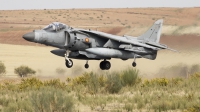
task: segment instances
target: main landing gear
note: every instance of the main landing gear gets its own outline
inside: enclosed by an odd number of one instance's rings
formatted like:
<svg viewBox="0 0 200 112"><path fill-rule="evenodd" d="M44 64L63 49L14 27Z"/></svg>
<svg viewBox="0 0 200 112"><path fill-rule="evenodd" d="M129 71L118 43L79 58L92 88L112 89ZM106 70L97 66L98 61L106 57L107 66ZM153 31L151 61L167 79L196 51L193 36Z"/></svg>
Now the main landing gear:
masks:
<svg viewBox="0 0 200 112"><path fill-rule="evenodd" d="M111 66L111 64L108 60L107 62L105 58L104 60L100 62L100 68L103 70L109 70ZM65 64L67 68L71 68L73 65L73 61L72 60L68 58L69 54L69 51L66 51L65 56ZM87 70L89 67L88 60L87 60L85 65L84 66ZM134 57L134 61L132 65L135 67L136 66L135 59Z"/></svg>
<svg viewBox="0 0 200 112"><path fill-rule="evenodd" d="M84 66L87 70L89 67L88 61L87 59L85 66Z"/></svg>
<svg viewBox="0 0 200 112"><path fill-rule="evenodd" d="M101 69L104 70L109 70L111 66L111 63L109 61L103 60L105 61L101 61L100 66ZM84 66L87 70L89 67L88 60L87 60L85 65Z"/></svg>
<svg viewBox="0 0 200 112"><path fill-rule="evenodd" d="M111 66L111 63L109 61L103 60L105 61L101 61L100 64L100 68L103 70L109 70Z"/></svg>
<svg viewBox="0 0 200 112"><path fill-rule="evenodd" d="M136 67L137 63L136 65L136 58L134 54L134 62L132 64L133 67Z"/></svg>
<svg viewBox="0 0 200 112"><path fill-rule="evenodd" d="M73 65L73 61L72 60L68 58L69 54L68 50L67 52L66 50L65 59L65 64L67 68L71 68Z"/></svg>

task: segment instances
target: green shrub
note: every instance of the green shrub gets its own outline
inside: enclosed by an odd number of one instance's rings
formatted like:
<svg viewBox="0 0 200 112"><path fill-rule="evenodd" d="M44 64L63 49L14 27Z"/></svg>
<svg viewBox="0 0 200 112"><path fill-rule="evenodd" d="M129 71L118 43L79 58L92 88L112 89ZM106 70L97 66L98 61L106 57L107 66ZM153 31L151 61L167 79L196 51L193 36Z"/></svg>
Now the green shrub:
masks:
<svg viewBox="0 0 200 112"><path fill-rule="evenodd" d="M139 71L136 69L132 69L130 68L124 71L123 72L122 77L121 75L123 85L125 86L129 85L127 86L132 86L136 83L138 76Z"/></svg>
<svg viewBox="0 0 200 112"><path fill-rule="evenodd" d="M169 80L169 84L170 82L171 86L175 86L173 87L178 86L182 81L183 83L183 78L171 78L173 79Z"/></svg>
<svg viewBox="0 0 200 112"><path fill-rule="evenodd" d="M98 80L99 83L101 87L104 87L107 79L104 75L99 75Z"/></svg>
<svg viewBox="0 0 200 112"><path fill-rule="evenodd" d="M38 89L42 87L43 86L43 82L38 79L34 77L35 78L32 78L22 79L20 84L19 85L19 89L21 90L34 89Z"/></svg>
<svg viewBox="0 0 200 112"><path fill-rule="evenodd" d="M94 94L96 94L98 91L100 87L99 80L99 76L96 74L92 72L89 73L89 78L87 82L87 88L89 92L89 93Z"/></svg>
<svg viewBox="0 0 200 112"><path fill-rule="evenodd" d="M126 105L125 103L124 109L128 112L132 112L134 105L129 103L127 103Z"/></svg>
<svg viewBox="0 0 200 112"><path fill-rule="evenodd" d="M0 61L0 75L2 75L6 73L6 68L3 62Z"/></svg>
<svg viewBox="0 0 200 112"><path fill-rule="evenodd" d="M195 73L189 76L191 77L188 78L193 79L199 80L200 78L200 72L196 73Z"/></svg>
<svg viewBox="0 0 200 112"><path fill-rule="evenodd" d="M196 105L194 105L194 106L189 108L185 111L183 112L199 112L200 110L200 104Z"/></svg>
<svg viewBox="0 0 200 112"><path fill-rule="evenodd" d="M43 82L44 86L49 86L61 89L65 89L66 88L66 84L65 83L60 81L60 79L51 79L53 80L48 80Z"/></svg>
<svg viewBox="0 0 200 112"><path fill-rule="evenodd" d="M4 95L4 97L1 97L0 100L0 105L4 106L8 106L8 105L10 101L11 100L7 99Z"/></svg>
<svg viewBox="0 0 200 112"><path fill-rule="evenodd" d="M2 107L3 112L20 112L18 111L23 112L31 112L33 111L32 108L30 101L26 97L24 98L20 95L19 94L20 93L15 92L11 93L11 92L7 93L6 94L7 97L4 96L0 98L0 104L3 108ZM19 95L14 97L14 94L18 94Z"/></svg>
<svg viewBox="0 0 200 112"><path fill-rule="evenodd" d="M145 104L143 100L139 100L138 104L137 102L137 107L138 109L142 109L145 105Z"/></svg>
<svg viewBox="0 0 200 112"><path fill-rule="evenodd" d="M31 97L31 103L35 112L71 112L73 111L73 107L74 105L72 97L68 95L65 94L67 93L62 90L53 88L42 88L32 93L30 99Z"/></svg>
<svg viewBox="0 0 200 112"><path fill-rule="evenodd" d="M74 87L75 86L79 85L83 85L85 86L87 91L85 92L92 94L96 94L98 91L101 85L104 85L105 82L102 81L104 81L104 77L101 77L93 72L88 72L90 73L85 72L84 74L80 76L73 79L67 78L68 85L70 85ZM76 86L75 88L77 88Z"/></svg>
<svg viewBox="0 0 200 112"><path fill-rule="evenodd" d="M154 79L148 80L144 80L143 86L157 86L155 85L162 86L167 86L169 84L169 80L165 78L156 78Z"/></svg>
<svg viewBox="0 0 200 112"><path fill-rule="evenodd" d="M87 85L87 81L90 77L89 73L84 73L84 74L73 79L68 78L67 81L69 84L70 85L74 86L77 85L82 85L86 86Z"/></svg>
<svg viewBox="0 0 200 112"><path fill-rule="evenodd" d="M4 107L3 110L5 112L20 112L18 111L23 112L33 112L32 106L29 100L25 99L21 99L23 100L17 100L9 103L8 106Z"/></svg>
<svg viewBox="0 0 200 112"><path fill-rule="evenodd" d="M19 75L21 77L27 77L29 75L37 73L36 72L36 71L32 69L27 66L22 66L24 65L21 66L17 68L15 68L14 73Z"/></svg>
<svg viewBox="0 0 200 112"><path fill-rule="evenodd" d="M1 88L4 89L14 91L18 90L18 86L11 81L5 81L2 86Z"/></svg>
<svg viewBox="0 0 200 112"><path fill-rule="evenodd" d="M43 82L40 80L34 77L32 78L22 79L20 84L19 85L19 89L22 90L37 89L38 89L45 86L50 87L58 88L60 89L64 89L66 88L66 84L65 83L60 81L60 79L56 79L48 80Z"/></svg>
<svg viewBox="0 0 200 112"><path fill-rule="evenodd" d="M2 110L5 112L15 112L19 111L16 103L12 102L13 103L9 103L8 107L6 107Z"/></svg>
<svg viewBox="0 0 200 112"><path fill-rule="evenodd" d="M106 111L105 108L108 102L109 104L110 102L107 97L104 96L106 95L97 95L93 97L89 96L87 96L83 97L83 100L80 100L82 104L90 106L91 110L93 110L97 107L100 107L98 111Z"/></svg>
<svg viewBox="0 0 200 112"><path fill-rule="evenodd" d="M121 79L120 78L120 74L118 73L113 73L107 76L106 87L105 89L110 93L117 93L121 90L122 86Z"/></svg>

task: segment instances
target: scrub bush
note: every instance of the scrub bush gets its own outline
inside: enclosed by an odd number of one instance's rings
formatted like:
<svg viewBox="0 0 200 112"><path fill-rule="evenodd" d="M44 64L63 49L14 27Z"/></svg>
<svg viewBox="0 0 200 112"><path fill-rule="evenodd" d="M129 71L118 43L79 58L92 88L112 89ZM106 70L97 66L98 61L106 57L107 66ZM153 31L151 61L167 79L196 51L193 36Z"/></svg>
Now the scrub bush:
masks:
<svg viewBox="0 0 200 112"><path fill-rule="evenodd" d="M36 71L32 69L27 66L22 66L24 65L21 66L17 68L15 68L14 73L20 76L21 77L27 77L29 75L37 73L36 72Z"/></svg>
<svg viewBox="0 0 200 112"><path fill-rule="evenodd" d="M0 75L2 75L6 74L6 68L3 62L0 61Z"/></svg>
<svg viewBox="0 0 200 112"><path fill-rule="evenodd" d="M122 80L122 84L125 86L131 86L135 85L138 78L138 73L140 72L136 69L132 69L130 68L128 69L123 71L122 75L121 76Z"/></svg>

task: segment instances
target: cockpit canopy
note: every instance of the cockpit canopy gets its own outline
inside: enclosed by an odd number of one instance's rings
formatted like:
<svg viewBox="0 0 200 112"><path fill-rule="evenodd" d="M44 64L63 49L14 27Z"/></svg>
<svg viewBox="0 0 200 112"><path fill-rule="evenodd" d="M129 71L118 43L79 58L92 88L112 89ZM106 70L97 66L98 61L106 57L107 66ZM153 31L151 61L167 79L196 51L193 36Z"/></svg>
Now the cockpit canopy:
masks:
<svg viewBox="0 0 200 112"><path fill-rule="evenodd" d="M50 32L57 32L68 27L68 26L62 23L58 22L54 22L50 24L44 28L42 29Z"/></svg>

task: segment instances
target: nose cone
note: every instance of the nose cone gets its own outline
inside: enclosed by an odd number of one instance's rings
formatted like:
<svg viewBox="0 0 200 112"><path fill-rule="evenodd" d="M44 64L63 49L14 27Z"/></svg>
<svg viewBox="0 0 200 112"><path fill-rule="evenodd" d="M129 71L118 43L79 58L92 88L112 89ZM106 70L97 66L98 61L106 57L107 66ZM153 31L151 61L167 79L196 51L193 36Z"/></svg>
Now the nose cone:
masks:
<svg viewBox="0 0 200 112"><path fill-rule="evenodd" d="M35 37L35 32L29 32L31 33L24 34L23 37L25 40L30 41L34 41Z"/></svg>

